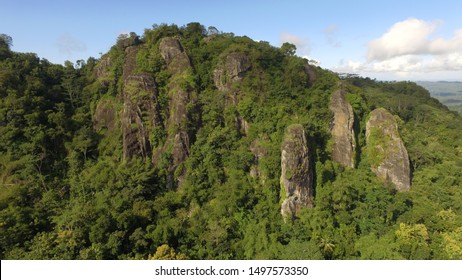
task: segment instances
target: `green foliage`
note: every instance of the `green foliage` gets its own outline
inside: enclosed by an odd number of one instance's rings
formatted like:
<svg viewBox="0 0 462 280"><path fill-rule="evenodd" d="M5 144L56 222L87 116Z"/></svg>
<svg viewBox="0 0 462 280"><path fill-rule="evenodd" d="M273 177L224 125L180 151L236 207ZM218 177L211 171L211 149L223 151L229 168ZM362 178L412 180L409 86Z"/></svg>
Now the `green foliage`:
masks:
<svg viewBox="0 0 462 280"><path fill-rule="evenodd" d="M0 35L0 258L5 259L369 259L462 259L462 119L441 105L422 88L411 82L381 82L351 75L342 81L332 72L308 65L306 60L296 56L294 46L285 42L281 48L203 26L196 22L185 26L155 25L140 37L135 34L119 38L117 44L100 59L54 65L32 54L15 53L10 50L11 40L7 35ZM398 194L383 185L370 170L370 165L387 155L366 147L365 126L369 111L382 106L398 117L398 128L409 154L413 170L412 191ZM122 130L124 103L130 101L122 93L126 48L135 45L137 51L134 72L153 76L156 85L155 108L159 123L154 125L150 115L140 111L153 153L152 158L133 157L130 161L122 161ZM302 210L295 221L284 223L280 212L280 203L285 194L279 183L281 172L281 146L285 129L295 123L300 124L307 133L312 168L314 173L315 207ZM331 161L331 114L329 107L331 94L341 86L347 91L346 99L354 109L357 150L357 169L346 169ZM160 40L165 37L177 37L192 64L178 75L169 72L159 50ZM225 78L228 89L218 90L214 80L216 68L223 67L230 53L240 53L247 56L250 67L236 79ZM179 91L189 94L185 112L187 120L180 128L168 127L171 97ZM172 167L175 154L174 133L183 128L188 136L187 159ZM371 141L378 144L388 140L379 131L371 131ZM107 119L96 117L102 112L108 113Z"/></svg>

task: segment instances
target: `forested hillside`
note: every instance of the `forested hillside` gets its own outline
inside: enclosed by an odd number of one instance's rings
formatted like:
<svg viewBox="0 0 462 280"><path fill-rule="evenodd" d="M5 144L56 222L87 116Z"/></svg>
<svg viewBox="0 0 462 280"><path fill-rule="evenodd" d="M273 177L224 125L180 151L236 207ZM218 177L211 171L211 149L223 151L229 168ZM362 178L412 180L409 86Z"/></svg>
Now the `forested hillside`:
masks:
<svg viewBox="0 0 462 280"><path fill-rule="evenodd" d="M120 36L114 46L100 58L56 65L31 53L11 52L11 38L3 34L0 39L0 258L5 259L462 259L462 117L441 104L423 88L411 82L379 82L368 78L339 76L295 55L296 47L286 42L279 48L194 23L185 26L155 25L140 36L134 33Z"/></svg>

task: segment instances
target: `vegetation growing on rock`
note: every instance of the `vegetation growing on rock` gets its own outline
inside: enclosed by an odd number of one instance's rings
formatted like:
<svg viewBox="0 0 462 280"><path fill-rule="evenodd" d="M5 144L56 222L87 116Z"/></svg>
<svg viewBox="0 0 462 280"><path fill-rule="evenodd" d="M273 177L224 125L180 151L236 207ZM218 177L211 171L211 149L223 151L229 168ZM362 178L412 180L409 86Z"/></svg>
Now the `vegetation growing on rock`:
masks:
<svg viewBox="0 0 462 280"><path fill-rule="evenodd" d="M354 76L341 80L335 73L309 64L306 60L295 55L295 47L287 42L280 48L229 33L211 32L196 22L185 26L159 25L145 30L144 34L121 37L108 53L97 59L55 65L35 55L11 52L8 42L0 42L0 253L1 259L279 259L461 259L462 197L462 118L431 97L427 91L411 82L382 82ZM367 124L370 113L381 107L390 113L408 154L413 189L400 193L384 184L371 169L392 153L374 155L371 142L388 141L386 135ZM354 168L346 168L333 155L334 138L331 131L333 94L338 92L340 82L345 92L349 119L354 118L354 138ZM292 213L293 222L284 222L281 211L283 201L292 195L280 178L289 181L300 177L308 180L310 203L301 202ZM299 132L292 143L304 148L288 152L296 162L282 171L281 155L293 129Z"/></svg>

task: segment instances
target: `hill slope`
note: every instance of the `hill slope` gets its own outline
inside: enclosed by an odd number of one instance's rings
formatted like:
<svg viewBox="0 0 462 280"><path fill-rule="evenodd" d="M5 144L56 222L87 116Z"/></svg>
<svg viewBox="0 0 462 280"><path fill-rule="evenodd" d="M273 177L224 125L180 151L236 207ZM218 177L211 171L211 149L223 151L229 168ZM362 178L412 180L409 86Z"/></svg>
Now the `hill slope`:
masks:
<svg viewBox="0 0 462 280"><path fill-rule="evenodd" d="M420 81L416 83L427 89L433 97L437 98L441 103L447 106L452 110L462 113L462 82L454 82L442 81L436 82Z"/></svg>
<svg viewBox="0 0 462 280"><path fill-rule="evenodd" d="M6 259L267 259L462 259L462 118L442 105L421 87L409 82L384 83L356 77L341 80L336 74L312 65L295 55L295 46L286 43L280 48L209 28L208 32L197 22L186 26L162 25L147 29L141 38L135 34L119 38L115 46L98 60L90 58L77 64L53 65L31 54L12 53L6 44L0 52L0 214L1 258Z"/></svg>

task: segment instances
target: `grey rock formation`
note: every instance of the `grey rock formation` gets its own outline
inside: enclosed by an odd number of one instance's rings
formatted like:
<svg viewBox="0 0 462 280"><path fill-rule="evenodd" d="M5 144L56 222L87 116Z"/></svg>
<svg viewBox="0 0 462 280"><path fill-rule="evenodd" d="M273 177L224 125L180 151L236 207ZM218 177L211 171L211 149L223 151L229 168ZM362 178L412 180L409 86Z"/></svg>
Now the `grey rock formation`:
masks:
<svg viewBox="0 0 462 280"><path fill-rule="evenodd" d="M169 174L167 180L167 184L170 189L174 186L174 174L177 168L189 155L190 140L187 132L189 116L188 115L188 106L194 103L190 89L179 84L184 77L186 71L191 71L191 64L189 58L185 52L179 40L175 38L168 37L162 39L160 43L159 48L161 55L167 64L167 68L172 75L172 80L169 84L169 111L168 118L166 122L166 126L168 133L167 140L163 148L156 152L153 157L153 161L155 165L159 158L159 154L165 151L168 147L172 147L172 164L169 168ZM181 182L182 178L184 174L180 171L177 179Z"/></svg>
<svg viewBox="0 0 462 280"><path fill-rule="evenodd" d="M162 39L159 45L159 49L161 54L167 65L169 71L173 74L178 74L184 71L191 66L189 58L181 45L180 41L176 38L171 37L167 37Z"/></svg>
<svg viewBox="0 0 462 280"><path fill-rule="evenodd" d="M224 107L233 106L238 106L240 92L234 89L233 88L233 84L241 82L243 77L244 73L250 69L251 65L249 57L243 53L234 52L227 55L224 61L223 65L221 65L214 70L213 75L214 83L218 90L226 93L224 103ZM237 114L235 122L237 130L246 135L248 133L250 125L241 115Z"/></svg>
<svg viewBox="0 0 462 280"><path fill-rule="evenodd" d="M371 170L380 178L384 181L394 184L397 191L401 192L410 190L411 186L411 178L409 156L402 140L399 134L396 121L392 115L384 108L378 108L371 112L366 127L366 136L368 157L371 163Z"/></svg>
<svg viewBox="0 0 462 280"><path fill-rule="evenodd" d="M157 108L157 89L153 77L146 73L140 74L133 74L136 67L136 55L139 49L139 46L130 46L125 49L125 58L123 70L123 76L124 84L122 94L123 103L122 124L123 154L124 160L130 160L133 156L138 155L147 158L151 158L151 145L149 141L149 129L160 124L160 117Z"/></svg>
<svg viewBox="0 0 462 280"><path fill-rule="evenodd" d="M333 93L329 107L333 115L331 126L331 133L333 142L332 153L332 159L345 167L355 168L355 148L356 144L354 131L353 127L354 123L354 113L351 105L347 101L345 97L345 93L341 88Z"/></svg>
<svg viewBox="0 0 462 280"><path fill-rule="evenodd" d="M108 132L112 132L115 129L117 112L113 105L105 102L104 101L100 101L97 105L93 119L93 126L96 130L107 129Z"/></svg>
<svg viewBox="0 0 462 280"><path fill-rule="evenodd" d="M95 72L96 78L100 80L103 85L108 86L112 82L113 82L114 78L111 79L110 71L109 70L112 66L112 62L110 58L110 56L106 55L107 56L103 56L97 66L95 66Z"/></svg>
<svg viewBox="0 0 462 280"><path fill-rule="evenodd" d="M149 141L149 129L160 124L160 117L157 108L157 90L153 78L145 73L138 75L129 75L125 81L124 86L123 102L124 101L122 120L123 152L123 156L125 160L129 160L136 154L140 155L145 158L151 158L151 145Z"/></svg>
<svg viewBox="0 0 462 280"><path fill-rule="evenodd" d="M241 81L244 73L251 68L250 60L246 54L234 52L227 55L225 59L224 65L215 69L214 73L214 82L216 87L221 91L230 91L233 83Z"/></svg>
<svg viewBox="0 0 462 280"><path fill-rule="evenodd" d="M308 85L310 86L315 82L317 78L317 74L316 67L312 65L308 64L304 67L304 71L308 78Z"/></svg>
<svg viewBox="0 0 462 280"><path fill-rule="evenodd" d="M293 220L297 215L298 211L304 208L309 208L313 207L313 178L312 169L310 165L308 145L305 131L302 125L296 124L288 127L284 136L281 151L281 174L280 183L284 194L282 198L284 198L281 208L281 212L284 218L291 217Z"/></svg>

